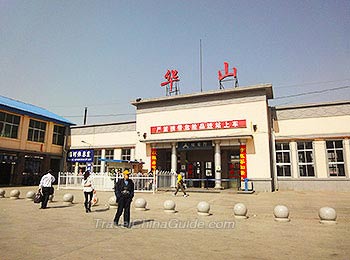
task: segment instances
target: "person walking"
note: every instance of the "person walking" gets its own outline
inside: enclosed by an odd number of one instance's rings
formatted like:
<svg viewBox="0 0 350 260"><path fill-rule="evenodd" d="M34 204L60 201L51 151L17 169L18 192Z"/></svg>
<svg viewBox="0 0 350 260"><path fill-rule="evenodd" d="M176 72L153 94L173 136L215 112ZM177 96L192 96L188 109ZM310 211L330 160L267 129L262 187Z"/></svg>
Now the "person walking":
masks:
<svg viewBox="0 0 350 260"><path fill-rule="evenodd" d="M86 213L91 212L91 201L93 196L94 186L93 182L93 178L90 173L90 171L86 171L84 174L83 181L82 180L83 189L85 200L84 204L85 206Z"/></svg>
<svg viewBox="0 0 350 260"><path fill-rule="evenodd" d="M124 210L124 224L123 222L124 227L130 228L131 227L130 220L130 207L132 200L134 196L134 185L133 181L129 178L129 172L130 171L126 170L123 173L123 178L118 180L118 181L115 186L115 191L116 199L118 204L118 208L114 219L114 224L118 226L119 220Z"/></svg>
<svg viewBox="0 0 350 260"><path fill-rule="evenodd" d="M176 196L180 188L181 190L184 194L183 196L185 197L189 197L188 196L185 191L183 180L182 174L179 172L178 171L177 180L177 185L176 190L174 194L174 196Z"/></svg>
<svg viewBox="0 0 350 260"><path fill-rule="evenodd" d="M40 179L39 190L37 191L41 192L42 196L43 196L40 209L46 209L49 198L49 196L53 194L54 190L53 186L51 185L55 182L55 178L52 174L52 170L48 170L46 174L42 176L41 181Z"/></svg>

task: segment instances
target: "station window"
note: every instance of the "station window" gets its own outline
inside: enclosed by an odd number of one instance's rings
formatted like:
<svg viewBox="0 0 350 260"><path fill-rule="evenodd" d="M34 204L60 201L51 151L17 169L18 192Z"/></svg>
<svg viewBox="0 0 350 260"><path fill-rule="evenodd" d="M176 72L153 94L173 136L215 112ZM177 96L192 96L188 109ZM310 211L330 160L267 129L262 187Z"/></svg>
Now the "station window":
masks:
<svg viewBox="0 0 350 260"><path fill-rule="evenodd" d="M326 141L326 145L328 161L329 176L333 177L344 176L345 176L344 156L343 144L342 140L333 140L331 141Z"/></svg>
<svg viewBox="0 0 350 260"><path fill-rule="evenodd" d="M60 145L62 146L64 143L64 138L65 128L61 126L55 125L54 124L53 139L53 144Z"/></svg>
<svg viewBox="0 0 350 260"><path fill-rule="evenodd" d="M299 176L302 177L314 177L315 175L313 155L313 145L311 141L306 141L308 142L297 142L298 162L299 172Z"/></svg>
<svg viewBox="0 0 350 260"><path fill-rule="evenodd" d="M275 147L276 149L276 164L277 176L282 177L291 177L291 173L290 148L289 143L276 143Z"/></svg>
<svg viewBox="0 0 350 260"><path fill-rule="evenodd" d="M18 116L2 112L0 112L0 137L5 137L17 139L18 135L18 131L20 122L20 117Z"/></svg>
<svg viewBox="0 0 350 260"><path fill-rule="evenodd" d="M131 159L131 149L122 149L121 157L123 157L120 159L130 161Z"/></svg>
<svg viewBox="0 0 350 260"><path fill-rule="evenodd" d="M106 149L105 152L105 157L106 159L110 159L113 160L114 158L114 150L112 149Z"/></svg>
<svg viewBox="0 0 350 260"><path fill-rule="evenodd" d="M28 132L28 141L40 142L44 143L45 140L46 124L47 123L31 119L30 120Z"/></svg>
<svg viewBox="0 0 350 260"><path fill-rule="evenodd" d="M94 150L94 155L93 168L93 172L97 173L101 172L101 161L99 159L103 158L101 156L101 150Z"/></svg>

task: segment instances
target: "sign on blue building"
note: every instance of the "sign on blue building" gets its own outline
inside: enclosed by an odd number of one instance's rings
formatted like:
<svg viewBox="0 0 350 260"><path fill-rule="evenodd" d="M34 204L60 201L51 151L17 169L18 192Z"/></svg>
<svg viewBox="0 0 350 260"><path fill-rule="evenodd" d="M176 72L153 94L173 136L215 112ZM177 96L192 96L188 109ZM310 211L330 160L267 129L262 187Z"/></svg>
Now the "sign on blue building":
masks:
<svg viewBox="0 0 350 260"><path fill-rule="evenodd" d="M94 150L92 149L71 149L73 150L69 150L67 157L67 161L74 162L93 162L94 156Z"/></svg>

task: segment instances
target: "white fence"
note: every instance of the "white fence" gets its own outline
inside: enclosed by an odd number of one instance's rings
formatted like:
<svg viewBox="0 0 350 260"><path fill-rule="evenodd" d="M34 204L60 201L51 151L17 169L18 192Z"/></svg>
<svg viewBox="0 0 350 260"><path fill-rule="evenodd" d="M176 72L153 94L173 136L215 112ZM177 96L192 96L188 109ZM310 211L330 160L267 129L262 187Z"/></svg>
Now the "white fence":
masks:
<svg viewBox="0 0 350 260"><path fill-rule="evenodd" d="M135 192L155 192L159 188L171 187L171 177L174 175L167 171L163 171L156 174L156 176L144 176L130 175L130 179L134 180L135 188ZM60 172L58 178L58 189L83 189L82 184L83 176L74 173L68 172ZM119 177L111 176L107 173L99 173L97 174L93 174L94 186L95 190L100 191L113 191L116 177L119 179L123 178L121 174Z"/></svg>

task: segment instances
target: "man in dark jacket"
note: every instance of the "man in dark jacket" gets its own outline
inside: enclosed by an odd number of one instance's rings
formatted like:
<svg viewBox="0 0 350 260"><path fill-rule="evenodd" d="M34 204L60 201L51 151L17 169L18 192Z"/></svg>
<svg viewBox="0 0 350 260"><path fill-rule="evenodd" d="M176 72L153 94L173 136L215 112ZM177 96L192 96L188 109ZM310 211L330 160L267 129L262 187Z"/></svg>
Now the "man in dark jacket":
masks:
<svg viewBox="0 0 350 260"><path fill-rule="evenodd" d="M124 178L123 179L119 179L115 186L115 191L116 199L118 203L118 207L114 220L114 225L118 225L119 220L124 210L124 227L130 228L131 227L130 222L130 207L132 200L134 196L134 185L133 181L129 178L129 173L126 169L123 173Z"/></svg>

